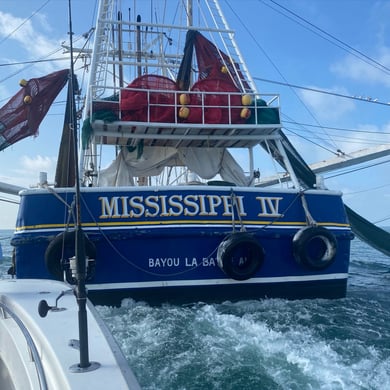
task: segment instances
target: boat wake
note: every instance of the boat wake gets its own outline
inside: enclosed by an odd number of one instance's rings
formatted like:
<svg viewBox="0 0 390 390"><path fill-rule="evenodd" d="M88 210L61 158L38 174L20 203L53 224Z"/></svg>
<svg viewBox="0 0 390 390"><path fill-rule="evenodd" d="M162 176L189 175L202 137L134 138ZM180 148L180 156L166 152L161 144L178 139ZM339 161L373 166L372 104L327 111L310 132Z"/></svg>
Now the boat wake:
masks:
<svg viewBox="0 0 390 390"><path fill-rule="evenodd" d="M199 303L195 305L183 307L168 305L153 307L127 299L120 308L98 307L99 312L109 324L111 330L119 342L129 362L141 380L144 389L210 388L217 389L251 389L255 388L274 389L341 389L382 388L383 383L388 383L390 375L390 347L383 348L383 340L390 337L390 317L388 303L353 297L341 300L316 300L288 301L279 299L255 301L228 302L212 305Z"/></svg>

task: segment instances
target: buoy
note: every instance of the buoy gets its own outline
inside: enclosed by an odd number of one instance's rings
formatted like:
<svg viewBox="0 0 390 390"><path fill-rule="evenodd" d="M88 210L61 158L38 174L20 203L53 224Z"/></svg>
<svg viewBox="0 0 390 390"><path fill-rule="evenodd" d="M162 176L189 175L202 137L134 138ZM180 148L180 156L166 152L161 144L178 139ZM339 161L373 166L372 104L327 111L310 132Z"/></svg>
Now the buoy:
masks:
<svg viewBox="0 0 390 390"><path fill-rule="evenodd" d="M243 108L240 113L240 117L243 119L246 119L250 118L251 114L251 110L248 108Z"/></svg>
<svg viewBox="0 0 390 390"><path fill-rule="evenodd" d="M225 74L228 73L228 70L226 66L222 66L221 68L221 72Z"/></svg>
<svg viewBox="0 0 390 390"><path fill-rule="evenodd" d="M182 106L179 110L179 117L183 119L184 119L188 118L190 111L188 107L184 106Z"/></svg>
<svg viewBox="0 0 390 390"><path fill-rule="evenodd" d="M23 100L25 104L31 104L32 100L32 97L28 95L26 95Z"/></svg>
<svg viewBox="0 0 390 390"><path fill-rule="evenodd" d="M187 94L181 94L179 97L179 101L181 105L186 105L190 103L190 96Z"/></svg>
<svg viewBox="0 0 390 390"><path fill-rule="evenodd" d="M242 96L242 105L247 106L251 104L252 103L252 99L250 95L245 94L245 95Z"/></svg>
<svg viewBox="0 0 390 390"><path fill-rule="evenodd" d="M28 81L24 79L22 79L19 81L19 85L23 87L25 87L27 85Z"/></svg>

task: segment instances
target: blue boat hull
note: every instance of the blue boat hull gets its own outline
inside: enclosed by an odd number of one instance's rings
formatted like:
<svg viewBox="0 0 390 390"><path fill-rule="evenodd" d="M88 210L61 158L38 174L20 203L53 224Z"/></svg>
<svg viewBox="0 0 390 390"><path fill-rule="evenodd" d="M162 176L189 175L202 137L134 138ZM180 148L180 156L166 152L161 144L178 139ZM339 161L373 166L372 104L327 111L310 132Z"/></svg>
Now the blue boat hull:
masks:
<svg viewBox="0 0 390 390"><path fill-rule="evenodd" d="M257 189L202 186L141 189L128 187L104 189L94 188L83 188L81 217L83 230L96 251L95 260L87 283L91 299L98 303L116 303L126 297L154 302L169 301L185 302L247 299L264 297L303 298L336 298L345 297L348 273L351 233L340 194L326 191L308 191L304 195L311 217L335 239L335 256L327 265L316 268L297 260L293 245L294 236L307 226L307 214L304 209L301 194L295 191L266 191ZM16 276L20 278L54 278L43 260L53 239L67 228L74 226L72 203L74 194L71 190L60 189L55 192L40 189L23 191L14 237ZM226 237L238 237L242 233L251 237L238 250L236 257L243 258L259 255L243 253L252 243L261 250L262 258L255 270L240 280L223 268L218 251Z"/></svg>

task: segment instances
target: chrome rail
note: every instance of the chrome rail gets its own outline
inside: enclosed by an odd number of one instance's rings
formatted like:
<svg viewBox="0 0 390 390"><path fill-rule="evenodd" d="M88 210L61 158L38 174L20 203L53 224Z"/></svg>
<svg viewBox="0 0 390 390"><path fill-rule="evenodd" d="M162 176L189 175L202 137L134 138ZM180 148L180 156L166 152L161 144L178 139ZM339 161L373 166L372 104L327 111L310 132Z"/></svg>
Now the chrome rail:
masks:
<svg viewBox="0 0 390 390"><path fill-rule="evenodd" d="M272 127L280 127L280 98L278 94L270 93L257 93L234 91L206 91L196 90L184 91L173 89L137 88L129 86L125 88L105 87L108 92L108 97L91 100L89 103L89 117L92 117L93 113L100 110L106 110L111 111L117 115L119 121L128 121L122 118L123 113L128 110L122 106L123 94L130 93L134 98L138 96L138 107L133 111L143 110L145 117L143 120L137 119L134 121L148 123L157 121L152 116L151 110L158 108L162 110L172 110L173 114L173 118L163 123L180 124L184 123L190 125L195 123L203 125L209 124L205 119L205 110L214 109L223 110L225 116L224 121L220 124L231 126L250 124L255 127L261 127L261 123L269 125ZM273 122L260 122L260 115L271 110L277 113L277 120ZM188 114L193 109L199 110L199 119L195 122L186 119L185 110ZM90 86L91 95L96 94L97 86ZM245 111L249 114L248 119L252 114L252 121L248 122L245 118ZM214 100L215 97L221 97L222 101L215 101L210 104L209 102ZM235 111L235 121L232 120L232 112ZM180 111L184 109L184 114ZM164 99L159 98L163 95Z"/></svg>
<svg viewBox="0 0 390 390"><path fill-rule="evenodd" d="M18 326L22 333L26 341L33 361L34 361L37 372L39 384L41 390L48 390L48 387L43 367L38 350L30 333L16 313L15 313L8 307L4 303L0 302L0 308L3 314L3 318L6 319L5 313L9 315L15 322Z"/></svg>

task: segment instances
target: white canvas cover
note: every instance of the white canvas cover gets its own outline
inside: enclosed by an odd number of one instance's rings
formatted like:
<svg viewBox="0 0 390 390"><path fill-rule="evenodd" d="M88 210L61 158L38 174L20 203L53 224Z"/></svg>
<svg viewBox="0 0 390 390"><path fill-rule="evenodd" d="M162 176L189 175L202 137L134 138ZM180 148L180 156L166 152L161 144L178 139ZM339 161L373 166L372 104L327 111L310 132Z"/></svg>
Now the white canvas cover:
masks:
<svg viewBox="0 0 390 390"><path fill-rule="evenodd" d="M223 180L241 186L245 186L249 184L249 180L242 169L235 160L228 150L221 148L186 148L160 147L145 147L140 157L137 149L131 152L125 147L124 147L110 166L100 172L98 186L122 186L135 185L135 177L154 176L161 174L164 168L168 166L186 166L191 171L195 173L203 179L208 180L220 175Z"/></svg>

